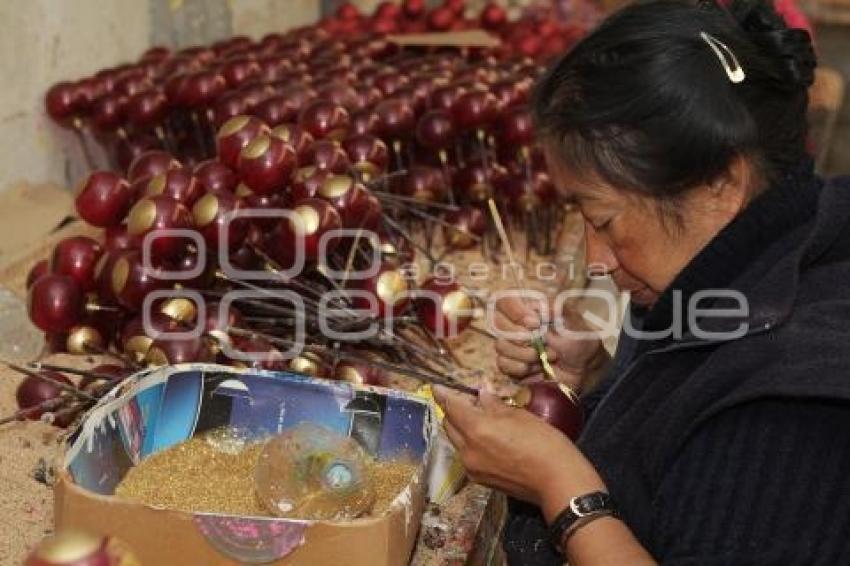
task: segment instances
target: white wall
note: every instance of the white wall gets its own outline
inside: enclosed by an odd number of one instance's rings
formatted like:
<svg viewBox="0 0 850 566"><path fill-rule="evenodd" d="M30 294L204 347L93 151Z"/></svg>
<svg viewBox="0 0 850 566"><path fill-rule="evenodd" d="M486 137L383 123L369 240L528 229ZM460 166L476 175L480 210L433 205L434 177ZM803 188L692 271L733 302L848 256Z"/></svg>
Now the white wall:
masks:
<svg viewBox="0 0 850 566"><path fill-rule="evenodd" d="M148 7L146 2L135 0L28 0L0 2L0 157L0 192L23 180L35 182L73 183L80 174L78 152L67 135L57 137L57 128L48 121L43 109L43 94L50 85L60 80L80 77L104 67L137 57L148 45Z"/></svg>

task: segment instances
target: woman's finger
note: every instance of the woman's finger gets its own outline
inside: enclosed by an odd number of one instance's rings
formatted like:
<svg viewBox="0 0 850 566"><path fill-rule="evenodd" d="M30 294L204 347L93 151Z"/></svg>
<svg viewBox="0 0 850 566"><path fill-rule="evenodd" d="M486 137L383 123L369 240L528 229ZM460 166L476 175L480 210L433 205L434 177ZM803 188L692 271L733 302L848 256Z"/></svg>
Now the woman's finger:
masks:
<svg viewBox="0 0 850 566"><path fill-rule="evenodd" d="M526 363L502 356L497 356L497 367L503 374L516 379L525 378L531 371L531 364Z"/></svg>
<svg viewBox="0 0 850 566"><path fill-rule="evenodd" d="M433 386L432 390L435 399L444 411L445 419L461 431L465 430L469 423L473 415L481 411L480 407L476 406L477 401L477 397L440 386Z"/></svg>
<svg viewBox="0 0 850 566"><path fill-rule="evenodd" d="M520 325L525 317L536 314L530 307L530 303L525 302L518 296L503 296L497 301L496 306L497 312L502 313L505 317L516 325Z"/></svg>
<svg viewBox="0 0 850 566"><path fill-rule="evenodd" d="M496 352L503 357L528 364L534 363L538 361L538 355L534 348L528 345L521 346L507 340L498 340L495 345Z"/></svg>
<svg viewBox="0 0 850 566"><path fill-rule="evenodd" d="M459 451L466 449L466 442L461 432L448 420L444 420L443 425L446 435L454 447Z"/></svg>

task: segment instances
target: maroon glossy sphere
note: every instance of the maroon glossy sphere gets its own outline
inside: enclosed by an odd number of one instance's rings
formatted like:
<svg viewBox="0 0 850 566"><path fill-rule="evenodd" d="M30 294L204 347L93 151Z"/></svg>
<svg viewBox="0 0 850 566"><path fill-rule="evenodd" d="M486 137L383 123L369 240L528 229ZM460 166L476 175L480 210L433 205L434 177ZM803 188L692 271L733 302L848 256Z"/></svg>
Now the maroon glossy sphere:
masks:
<svg viewBox="0 0 850 566"><path fill-rule="evenodd" d="M430 202L438 200L446 193L447 189L443 173L439 168L424 166L412 166L409 170L407 174L400 178L397 186L403 194L420 201L426 202Z"/></svg>
<svg viewBox="0 0 850 566"><path fill-rule="evenodd" d="M178 90L177 99L179 105L190 108L203 108L209 106L224 93L227 87L227 83L223 75L217 72L209 70L205 70L189 74L181 84L181 88Z"/></svg>
<svg viewBox="0 0 850 566"><path fill-rule="evenodd" d="M319 190L325 181L334 174L330 171L317 169L314 165L299 168L296 172L289 193L293 204L297 204L301 201L308 198L315 198Z"/></svg>
<svg viewBox="0 0 850 566"><path fill-rule="evenodd" d="M462 95L453 106L452 117L457 128L461 130L484 129L488 124L498 117L499 102L491 92L479 90L473 90Z"/></svg>
<svg viewBox="0 0 850 566"><path fill-rule="evenodd" d="M429 12L427 22L429 29L433 31L444 32L452 28L456 20L456 14L449 8L445 6L441 6Z"/></svg>
<svg viewBox="0 0 850 566"><path fill-rule="evenodd" d="M242 322L242 314L230 304L224 311L224 306L215 301L206 301L204 328L205 333L220 342L230 341L229 332L231 328L240 326Z"/></svg>
<svg viewBox="0 0 850 566"><path fill-rule="evenodd" d="M328 140L318 140L311 145L306 157L304 161L304 165L313 165L317 169L323 171L328 171L337 174L344 174L348 172L350 165L347 155L343 149L339 145L332 141Z"/></svg>
<svg viewBox="0 0 850 566"><path fill-rule="evenodd" d="M338 80L335 80L317 89L317 96L322 99L343 107L349 112L353 112L362 108L364 100L355 88L349 84Z"/></svg>
<svg viewBox="0 0 850 566"><path fill-rule="evenodd" d="M16 399L19 409L26 409L32 408L52 399L58 399L61 395L62 389L56 385L45 380L32 376L27 376L18 386L16 390ZM43 375L53 380L72 387L73 383L65 376L58 372L50 370L41 370L35 373ZM26 418L32 420L39 420L44 411L39 410L35 410L26 412Z"/></svg>
<svg viewBox="0 0 850 566"><path fill-rule="evenodd" d="M352 302L357 309L368 310L375 316L382 317L389 315L397 316L406 308L410 301L409 287L403 272L394 265L390 264L382 264L375 276L351 282L352 287L365 292L365 295L354 295ZM373 301L365 297L373 297Z"/></svg>
<svg viewBox="0 0 850 566"><path fill-rule="evenodd" d="M204 193L203 187L188 168L176 168L156 175L150 178L139 196L143 198L145 197L164 196L179 202L187 207L191 207Z"/></svg>
<svg viewBox="0 0 850 566"><path fill-rule="evenodd" d="M437 110L443 110L451 112L460 97L464 95L467 91L466 87L456 84L452 84L435 88L432 92L429 98L429 103L431 108Z"/></svg>
<svg viewBox="0 0 850 566"><path fill-rule="evenodd" d="M418 122L416 132L416 140L424 147L433 150L440 150L449 147L454 141L456 135L453 122L448 112L441 110L432 110L423 115Z"/></svg>
<svg viewBox="0 0 850 566"><path fill-rule="evenodd" d="M67 82L60 82L50 87L45 96L45 105L48 115L55 121L60 123L72 118L77 111L79 106L78 99L78 92L76 87L73 83Z"/></svg>
<svg viewBox="0 0 850 566"><path fill-rule="evenodd" d="M440 338L448 338L456 336L468 327L471 323L473 315L474 303L471 296L454 281L437 277L431 277L422 284L418 293L416 302L417 312L423 324L431 333Z"/></svg>
<svg viewBox="0 0 850 566"><path fill-rule="evenodd" d="M295 253L296 246L301 246L303 250L303 255L306 261L313 262L318 258L320 240L327 233L342 227L342 221L339 212L328 202L322 199L312 198L303 200L294 207L292 217L282 219L269 241L270 251L275 259L284 265L290 265ZM339 242L331 237L326 247L327 251L332 251Z"/></svg>
<svg viewBox="0 0 850 566"><path fill-rule="evenodd" d="M302 127L294 124L287 123L276 126L272 131L272 135L277 137L289 144L295 149L298 162L302 163L306 161L311 146L316 139L309 132Z"/></svg>
<svg viewBox="0 0 850 566"><path fill-rule="evenodd" d="M377 116L373 110L369 108L352 113L349 128L349 134L354 135L359 135L372 134L376 131L378 120Z"/></svg>
<svg viewBox="0 0 850 566"><path fill-rule="evenodd" d="M490 2L482 9L480 17L480 23L482 28L487 30L496 31L502 28L507 22L507 14L504 8L494 2Z"/></svg>
<svg viewBox="0 0 850 566"><path fill-rule="evenodd" d="M327 100L320 99L307 104L301 111L299 115L299 124L309 132L317 139L341 140L347 133L350 119L348 111L342 106Z"/></svg>
<svg viewBox="0 0 850 566"><path fill-rule="evenodd" d="M273 127L286 122L291 122L297 118L298 108L291 98L281 95L274 95L259 103L253 110L254 115L270 126Z"/></svg>
<svg viewBox="0 0 850 566"><path fill-rule="evenodd" d="M237 170L242 182L256 194L268 194L281 191L290 180L297 164L297 160L295 148L278 137L266 133L255 138L241 150L238 162Z"/></svg>
<svg viewBox="0 0 850 566"><path fill-rule="evenodd" d="M30 287L28 295L28 310L30 318L35 326L46 332L65 332L81 321L85 311L85 299L83 290L77 281L68 276L56 274L49 274L40 278Z"/></svg>
<svg viewBox="0 0 850 566"><path fill-rule="evenodd" d="M154 340L145 357L145 361L150 365L157 366L171 365L196 362L206 362L211 361L210 352L202 337L188 338L177 338L164 336Z"/></svg>
<svg viewBox="0 0 850 566"><path fill-rule="evenodd" d="M156 90L148 90L150 91L141 92L130 97L128 101L126 110L128 123L140 129L146 129L157 125L161 123L165 117L168 109L168 102L164 94Z"/></svg>
<svg viewBox="0 0 850 566"><path fill-rule="evenodd" d="M404 0L402 4L402 9L406 18L415 19L422 17L424 15L426 7L425 0Z"/></svg>
<svg viewBox="0 0 850 566"><path fill-rule="evenodd" d="M378 104L375 109L375 113L377 117L376 132L382 137L389 140L400 140L405 139L413 134L416 123L416 119L414 111L410 104L402 100L394 99L388 99Z"/></svg>
<svg viewBox="0 0 850 566"><path fill-rule="evenodd" d="M381 139L369 134L361 134L348 137L341 143L353 167L359 174L362 181L368 181L377 177L386 171L389 161L389 152L387 146Z"/></svg>
<svg viewBox="0 0 850 566"><path fill-rule="evenodd" d="M261 76L262 70L257 60L247 58L234 58L224 64L221 69L222 74L230 88L236 88L252 79Z"/></svg>
<svg viewBox="0 0 850 566"><path fill-rule="evenodd" d="M368 385L381 386L387 383L387 376L383 370L363 362L344 361L339 363L334 369L333 378L338 380L361 385Z"/></svg>
<svg viewBox="0 0 850 566"><path fill-rule="evenodd" d="M234 194L224 192L218 194L208 193L196 202L192 209L194 224L210 247L215 250L219 249L220 238L226 237L227 248L231 250L235 249L242 245L247 234L248 225L246 220L233 216L241 207L241 202ZM226 236L222 235L226 230Z"/></svg>
<svg viewBox="0 0 850 566"><path fill-rule="evenodd" d="M582 429L584 418L583 410L580 404L568 396L557 383L550 381L540 381L526 386L528 399L524 404L525 409L539 417L565 434L573 440L577 439Z"/></svg>
<svg viewBox="0 0 850 566"><path fill-rule="evenodd" d="M480 209L469 207L447 213L444 218L446 222L453 225L453 228L446 228L445 235L448 245L456 249L467 249L475 246L479 238L483 236L487 228L487 220L486 216Z"/></svg>
<svg viewBox="0 0 850 566"><path fill-rule="evenodd" d="M143 132L130 132L124 137L119 137L115 143L114 150L115 158L118 164L119 170L128 170L134 160L146 152L154 150L158 150L162 148L162 144L158 138L151 134Z"/></svg>
<svg viewBox="0 0 850 566"><path fill-rule="evenodd" d="M364 214L370 206L369 200L370 192L352 177L347 175L335 175L328 178L324 181L318 191L317 196L331 203L339 214L344 228L356 228L361 224Z"/></svg>
<svg viewBox="0 0 850 566"><path fill-rule="evenodd" d="M176 332L182 330L177 321L158 311L152 310L148 316L149 327L146 331L142 313L131 318L122 326L118 341L123 352L138 362L143 361L154 340L163 334Z"/></svg>
<svg viewBox="0 0 850 566"><path fill-rule="evenodd" d="M163 195L140 199L129 212L127 225L129 235L141 242L150 234L154 234L162 230L190 229L193 225L190 211L186 206L175 200ZM177 257L183 253L189 241L184 237L176 235L164 235L153 238L150 248L152 259L159 260Z"/></svg>
<svg viewBox="0 0 850 566"><path fill-rule="evenodd" d="M232 193L238 184L238 178L234 171L219 161L214 159L209 159L202 162L195 166L193 173L194 176L202 186L207 193L222 193L220 192Z"/></svg>
<svg viewBox="0 0 850 566"><path fill-rule="evenodd" d="M98 242L91 238L83 236L76 236L64 239L55 245L50 261L50 267L51 273L68 276L74 279L80 286L85 293L94 289L95 285L94 273L96 265L104 249Z"/></svg>
<svg viewBox="0 0 850 566"><path fill-rule="evenodd" d="M138 245L138 241L127 233L127 225L120 225L107 227L104 232L104 241L103 246L105 252L118 252L130 249L135 249Z"/></svg>
<svg viewBox="0 0 850 566"><path fill-rule="evenodd" d="M154 176L175 169L182 167L181 163L173 157L170 153L160 150L146 151L134 159L130 165L127 172L127 178L131 183L141 179L149 179Z"/></svg>
<svg viewBox="0 0 850 566"><path fill-rule="evenodd" d="M249 144L254 138L270 132L269 127L260 120L254 117L242 115L230 119L222 125L217 134L217 147L219 160L232 169L236 170L239 162L239 156L243 148Z"/></svg>
<svg viewBox="0 0 850 566"><path fill-rule="evenodd" d="M113 132L123 125L127 116L127 107L130 99L124 95L117 93L110 93L97 100L93 105L90 120L95 129L101 132Z"/></svg>
<svg viewBox="0 0 850 566"><path fill-rule="evenodd" d="M50 272L48 260L41 260L34 264L28 273L26 281L26 288L28 289L40 278Z"/></svg>
<svg viewBox="0 0 850 566"><path fill-rule="evenodd" d="M523 107L518 107L506 111L501 118L499 125L499 133L500 131L499 143L517 149L523 146L527 146L533 143L534 139L534 132L532 116L528 109Z"/></svg>
<svg viewBox="0 0 850 566"><path fill-rule="evenodd" d="M213 106L214 123L220 127L229 120L238 116L243 115L248 111L248 105L244 93L237 91L230 91L225 93L216 100Z"/></svg>
<svg viewBox="0 0 850 566"><path fill-rule="evenodd" d="M107 171L95 171L84 180L77 189L75 199L75 209L82 219L94 226L103 227L118 225L126 215L133 201L134 196L127 181L115 173Z"/></svg>
<svg viewBox="0 0 850 566"><path fill-rule="evenodd" d="M457 192L464 196L468 201L475 202L483 202L492 195L493 189L493 172L494 164L490 164L491 169L489 170L480 162L475 161L466 163L466 166L457 170L453 178L453 182Z"/></svg>
<svg viewBox="0 0 850 566"><path fill-rule="evenodd" d="M410 82L410 78L394 69L383 72L375 76L372 80L372 85L379 90L384 97L389 97L399 90L408 86Z"/></svg>
<svg viewBox="0 0 850 566"><path fill-rule="evenodd" d="M161 277L157 269L150 265L146 270L141 252L133 250L120 253L111 264L111 271L107 274L103 274L111 287L111 293L119 304L132 312L137 312L142 308L145 297L152 291L169 287L169 282Z"/></svg>

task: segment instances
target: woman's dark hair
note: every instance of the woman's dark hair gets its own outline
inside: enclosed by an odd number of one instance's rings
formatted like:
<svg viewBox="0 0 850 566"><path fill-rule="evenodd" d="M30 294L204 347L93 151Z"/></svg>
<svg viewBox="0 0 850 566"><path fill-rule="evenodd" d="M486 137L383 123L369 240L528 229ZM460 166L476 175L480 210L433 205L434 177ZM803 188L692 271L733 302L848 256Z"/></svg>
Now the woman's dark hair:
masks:
<svg viewBox="0 0 850 566"><path fill-rule="evenodd" d="M541 79L535 91L533 109L539 133L579 175L592 173L614 186L654 196L673 198L690 188L716 179L738 154L753 158L768 181L786 173L806 158L808 88L812 83L816 61L808 31L787 28L768 0L733 0L725 7L711 1L657 0L631 5L611 16L563 57ZM745 80L734 83L701 33L708 34L729 48L745 73Z"/></svg>

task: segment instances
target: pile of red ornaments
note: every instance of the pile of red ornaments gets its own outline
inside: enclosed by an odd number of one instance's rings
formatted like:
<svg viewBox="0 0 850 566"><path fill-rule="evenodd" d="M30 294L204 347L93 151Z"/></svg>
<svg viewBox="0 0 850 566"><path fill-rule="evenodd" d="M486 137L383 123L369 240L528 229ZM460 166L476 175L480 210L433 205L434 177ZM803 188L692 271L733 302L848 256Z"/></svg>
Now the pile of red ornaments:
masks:
<svg viewBox="0 0 850 566"><path fill-rule="evenodd" d="M80 182L75 203L80 218L101 231L96 238L76 237L59 242L49 260L35 265L28 281L30 317L55 351L109 354L121 358L125 367L207 361L269 369L294 369L322 377L377 383L383 380L377 368L415 367L425 377L450 375L455 368L433 344L461 332L470 323L474 300L455 281L432 278L417 286L402 266L420 252L435 264L432 233L439 227L446 248L464 249L482 245L491 235L486 203L491 198L540 254L553 252L548 238L563 215L535 137L527 104L533 83L543 69L518 38L533 36L541 21L507 22L500 8L489 4L476 21L465 19L464 3L449 0L431 11L415 0L399 4L384 3L368 18L348 4L317 25L253 41L243 37L173 52L164 48L151 48L138 62L108 69L76 82L56 85L47 93L47 111L56 120L103 144L113 161ZM481 26L508 40L498 49L399 48L385 39L387 33L463 29ZM86 408L92 399L41 378L53 391L19 396L24 418L36 418L48 411ZM372 328L379 325L372 337L348 343L333 336ZM576 35L559 28L546 33L572 42ZM302 351L289 353L294 342L308 344Z"/></svg>

